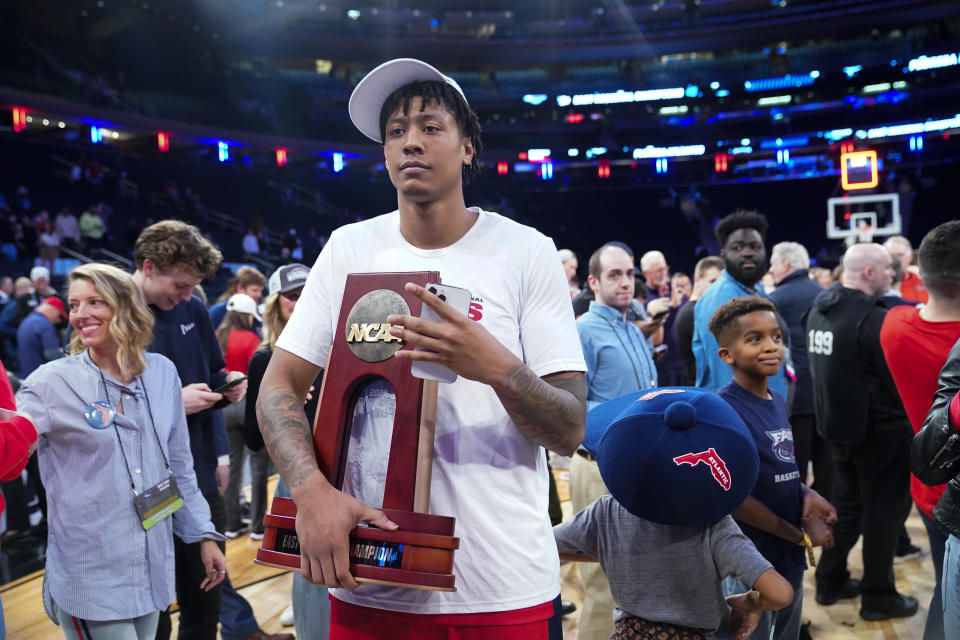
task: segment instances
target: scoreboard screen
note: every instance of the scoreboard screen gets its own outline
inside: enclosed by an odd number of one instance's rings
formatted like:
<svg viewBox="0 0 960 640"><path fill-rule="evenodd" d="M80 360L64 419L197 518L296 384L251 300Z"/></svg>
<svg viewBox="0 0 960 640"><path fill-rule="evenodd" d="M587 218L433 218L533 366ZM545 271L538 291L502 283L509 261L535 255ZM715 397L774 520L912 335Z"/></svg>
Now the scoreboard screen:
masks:
<svg viewBox="0 0 960 640"><path fill-rule="evenodd" d="M875 188L878 184L878 162L876 149L865 151L850 152L841 154L841 169L842 187L845 191Z"/></svg>

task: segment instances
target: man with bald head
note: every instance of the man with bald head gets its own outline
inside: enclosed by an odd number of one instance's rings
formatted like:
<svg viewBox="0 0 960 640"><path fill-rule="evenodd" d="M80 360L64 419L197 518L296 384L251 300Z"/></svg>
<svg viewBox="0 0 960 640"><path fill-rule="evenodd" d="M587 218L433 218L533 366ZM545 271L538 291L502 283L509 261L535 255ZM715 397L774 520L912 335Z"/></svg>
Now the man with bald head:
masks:
<svg viewBox="0 0 960 640"><path fill-rule="evenodd" d="M878 243L853 244L844 255L842 280L816 296L806 322L807 349L814 388L815 409L818 429L830 444L836 472L831 499L840 517L834 529L836 546L824 551L816 571L817 601L825 605L862 593L860 616L867 621L912 616L918 609L917 599L897 593L892 565L898 538L911 506L909 487L909 450L913 433L884 358L879 335L887 310L879 301L890 286L894 275L891 254ZM847 569L847 556L861 534L863 538L863 580L852 579Z"/></svg>

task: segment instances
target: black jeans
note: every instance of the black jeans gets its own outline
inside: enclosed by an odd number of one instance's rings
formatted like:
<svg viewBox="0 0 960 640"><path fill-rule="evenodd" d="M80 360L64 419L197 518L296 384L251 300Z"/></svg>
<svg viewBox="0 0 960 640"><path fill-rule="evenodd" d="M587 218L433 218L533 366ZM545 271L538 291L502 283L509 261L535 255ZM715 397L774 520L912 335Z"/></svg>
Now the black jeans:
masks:
<svg viewBox="0 0 960 640"><path fill-rule="evenodd" d="M796 462L801 474L801 481L806 482L808 463L812 461L813 465L814 481L811 487L827 500L831 499L834 472L829 443L816 431L816 416L811 414L791 415L790 422L794 440L794 453Z"/></svg>
<svg viewBox="0 0 960 640"><path fill-rule="evenodd" d="M205 577L206 571L201 558L200 547L201 543L185 543L175 536L174 541L177 601L180 611L178 640L216 640L221 605L222 583L209 591L203 591L198 587ZM216 490L204 496L210 506L212 523L218 531L223 531L226 519L223 498ZM168 610L161 613L156 636L157 640L169 640L171 628ZM222 551L226 544L219 542Z"/></svg>
<svg viewBox="0 0 960 640"><path fill-rule="evenodd" d="M894 579L893 562L897 540L912 503L909 491L909 452L913 432L905 423L902 429L872 432L867 442L861 445L840 445L831 443L836 472L832 500L838 512L838 521L834 528L835 547L824 550L816 572L817 590L827 592L841 588L848 577L847 556L859 537L863 534L863 551L862 606L881 608L897 593Z"/></svg>

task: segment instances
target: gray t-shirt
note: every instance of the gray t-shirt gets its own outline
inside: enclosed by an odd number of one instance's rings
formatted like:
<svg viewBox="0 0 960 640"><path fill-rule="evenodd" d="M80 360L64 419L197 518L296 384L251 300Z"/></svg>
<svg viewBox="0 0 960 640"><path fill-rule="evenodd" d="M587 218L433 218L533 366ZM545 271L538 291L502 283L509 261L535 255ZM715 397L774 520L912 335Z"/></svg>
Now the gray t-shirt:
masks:
<svg viewBox="0 0 960 640"><path fill-rule="evenodd" d="M729 515L709 527L674 526L659 524L639 518L629 512L608 494L599 498L569 520L553 528L559 553L585 553L598 559L610 585L612 595L618 606L614 619L630 616L700 629L710 638L729 638L729 610L721 589L721 580L731 574L750 586L771 566L758 552Z"/></svg>

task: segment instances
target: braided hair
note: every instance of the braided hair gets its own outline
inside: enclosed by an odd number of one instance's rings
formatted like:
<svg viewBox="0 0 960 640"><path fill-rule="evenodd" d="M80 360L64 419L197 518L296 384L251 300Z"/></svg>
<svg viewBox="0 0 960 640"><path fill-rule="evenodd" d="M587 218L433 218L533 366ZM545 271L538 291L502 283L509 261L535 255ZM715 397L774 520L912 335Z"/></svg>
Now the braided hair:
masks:
<svg viewBox="0 0 960 640"><path fill-rule="evenodd" d="M381 108L379 120L381 139L386 140L386 123L395 110L402 105L402 114L408 117L411 100L417 97L421 98L421 111L425 110L429 102L433 101L443 106L453 115L461 135L470 139L474 151L470 165L462 166L462 177L464 184L469 184L479 171L479 155L482 150L481 127L477 116L464 99L451 85L438 81L417 81L399 88L389 95Z"/></svg>

